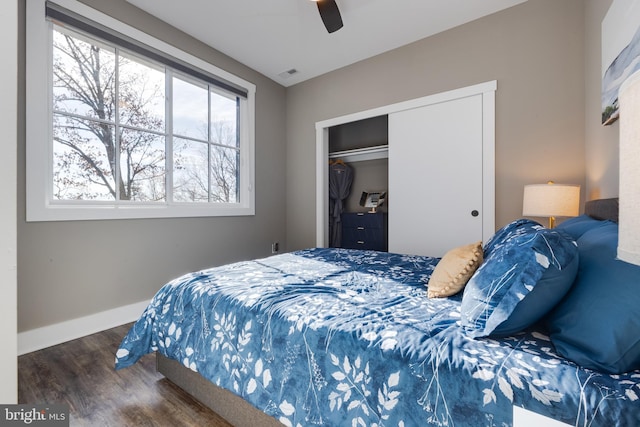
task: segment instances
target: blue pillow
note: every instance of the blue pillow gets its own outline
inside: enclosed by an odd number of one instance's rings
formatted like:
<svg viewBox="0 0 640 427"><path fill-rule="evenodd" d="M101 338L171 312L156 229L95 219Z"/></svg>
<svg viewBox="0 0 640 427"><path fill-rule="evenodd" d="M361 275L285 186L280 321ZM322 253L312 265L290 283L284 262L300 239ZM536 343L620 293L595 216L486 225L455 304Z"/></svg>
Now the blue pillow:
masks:
<svg viewBox="0 0 640 427"><path fill-rule="evenodd" d="M564 231L577 241L584 233L592 229L605 225L614 223L612 221L606 220L598 220L587 215L581 215L576 217L570 218L564 221L556 227L556 228Z"/></svg>
<svg viewBox="0 0 640 427"><path fill-rule="evenodd" d="M519 233L525 228L541 224L529 219L521 218L510 223L498 230L489 240L485 245L484 250L484 259L486 259L496 247L500 247L515 234Z"/></svg>
<svg viewBox="0 0 640 427"><path fill-rule="evenodd" d="M616 259L618 236L618 225L611 222L606 225L586 232L578 241L580 264L576 280L571 290L546 319L551 340L559 354L585 367L614 374L626 372L640 368L640 267Z"/></svg>
<svg viewBox="0 0 640 427"><path fill-rule="evenodd" d="M577 246L574 240L561 230L549 229L531 220L521 219L508 225L496 234L497 238L490 241L485 249L485 260L468 282L464 292L461 307L461 324L469 335L475 337L510 335L519 332L538 321L554 307L568 291L576 275L579 261Z"/></svg>

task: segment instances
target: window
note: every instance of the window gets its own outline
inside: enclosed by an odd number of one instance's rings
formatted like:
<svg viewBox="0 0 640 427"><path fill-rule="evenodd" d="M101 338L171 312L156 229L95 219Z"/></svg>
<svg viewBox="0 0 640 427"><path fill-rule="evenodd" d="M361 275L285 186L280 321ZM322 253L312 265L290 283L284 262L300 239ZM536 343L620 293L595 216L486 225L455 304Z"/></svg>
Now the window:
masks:
<svg viewBox="0 0 640 427"><path fill-rule="evenodd" d="M27 220L51 220L236 215L254 214L254 138L253 123L255 86L72 0L58 0L54 3L39 0L29 3L27 10Z"/></svg>

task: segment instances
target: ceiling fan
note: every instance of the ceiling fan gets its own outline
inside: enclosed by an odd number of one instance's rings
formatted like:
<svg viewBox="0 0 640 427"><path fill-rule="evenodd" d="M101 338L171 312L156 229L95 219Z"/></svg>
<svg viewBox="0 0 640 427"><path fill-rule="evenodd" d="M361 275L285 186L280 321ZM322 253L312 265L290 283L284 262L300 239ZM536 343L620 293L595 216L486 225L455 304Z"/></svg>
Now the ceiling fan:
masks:
<svg viewBox="0 0 640 427"><path fill-rule="evenodd" d="M322 20L328 32L332 33L338 30L343 27L343 23L340 12L337 5L335 0L314 0L316 3Z"/></svg>

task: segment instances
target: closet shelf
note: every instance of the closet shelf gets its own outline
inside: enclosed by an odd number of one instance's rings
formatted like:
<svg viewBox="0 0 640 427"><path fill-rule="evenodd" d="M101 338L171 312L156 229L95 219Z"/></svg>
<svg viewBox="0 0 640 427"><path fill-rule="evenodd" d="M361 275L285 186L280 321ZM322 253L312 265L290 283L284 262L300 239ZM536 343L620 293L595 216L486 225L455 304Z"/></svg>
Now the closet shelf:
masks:
<svg viewBox="0 0 640 427"><path fill-rule="evenodd" d="M388 158L388 145L378 145L380 146L365 147L365 148L337 151L329 153L329 158L340 158L346 161L353 162Z"/></svg>

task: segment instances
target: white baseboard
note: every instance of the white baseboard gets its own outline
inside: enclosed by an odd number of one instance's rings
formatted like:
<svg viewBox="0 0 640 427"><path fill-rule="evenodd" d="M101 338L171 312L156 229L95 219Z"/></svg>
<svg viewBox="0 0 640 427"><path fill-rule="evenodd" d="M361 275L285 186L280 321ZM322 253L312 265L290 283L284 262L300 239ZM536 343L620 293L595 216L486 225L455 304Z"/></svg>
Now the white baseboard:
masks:
<svg viewBox="0 0 640 427"><path fill-rule="evenodd" d="M137 320L148 305L151 300L147 300L136 303L101 312L91 315L31 330L19 333L17 338L18 342L18 355L22 355L28 353L102 331Z"/></svg>

